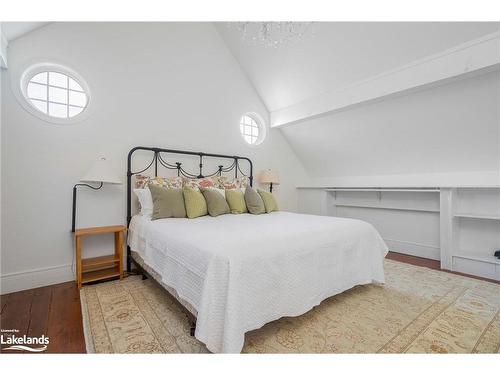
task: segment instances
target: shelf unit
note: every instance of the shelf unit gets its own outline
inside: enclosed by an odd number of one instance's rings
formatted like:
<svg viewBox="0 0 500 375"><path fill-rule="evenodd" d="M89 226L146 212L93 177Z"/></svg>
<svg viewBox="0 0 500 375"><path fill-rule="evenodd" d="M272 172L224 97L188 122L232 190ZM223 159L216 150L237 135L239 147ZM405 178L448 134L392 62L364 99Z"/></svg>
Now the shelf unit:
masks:
<svg viewBox="0 0 500 375"><path fill-rule="evenodd" d="M497 258L493 256L489 257L481 256L477 256L471 253L470 254L466 253L458 253L454 255L454 257L467 259L494 264L496 265L500 265L500 259Z"/></svg>
<svg viewBox="0 0 500 375"><path fill-rule="evenodd" d="M334 191L347 192L427 192L431 193L440 191L439 188L385 188L379 187L381 188L328 188L324 191L331 191L336 192Z"/></svg>
<svg viewBox="0 0 500 375"><path fill-rule="evenodd" d="M439 213L439 209L429 209L413 208L389 206L381 206L365 204L342 203L335 203L335 206L340 207L347 207L368 208L376 209L393 210L407 211L426 212L430 212Z"/></svg>
<svg viewBox="0 0 500 375"><path fill-rule="evenodd" d="M111 226L87 228L77 229L74 234L75 238L76 264L77 262L76 281L79 289L83 284L102 280L106 280L118 277L121 279L123 276L123 265L122 263L123 255L124 235L127 229L125 226L120 225L116 226ZM89 236L102 235L104 234L113 234L114 238L114 253L110 255L88 258L82 258L82 238Z"/></svg>
<svg viewBox="0 0 500 375"><path fill-rule="evenodd" d="M446 189L451 201L451 209L453 213L448 230L445 234L449 240L448 259L451 259L451 269L455 271L472 274L479 276L500 280L500 260L494 257L493 252L500 249L500 187L459 187Z"/></svg>
<svg viewBox="0 0 500 375"><path fill-rule="evenodd" d="M480 219L487 220L500 220L500 215L491 215L475 214L457 213L453 216L460 218Z"/></svg>
<svg viewBox="0 0 500 375"><path fill-rule="evenodd" d="M471 186L449 187L400 186L374 187L333 186L327 187L299 187L299 208L302 212L332 216L348 217L368 221L374 225L392 250L414 255L440 260L441 268L475 275L493 279L500 280L500 260L493 256L493 252L500 249L500 186Z"/></svg>
<svg viewBox="0 0 500 375"><path fill-rule="evenodd" d="M347 187L336 187L324 189L327 210L325 210L327 215L346 217L364 220L375 226L389 247L393 251L439 260L439 189L434 187L365 187L361 188ZM416 226L419 230L415 231Z"/></svg>
<svg viewBox="0 0 500 375"><path fill-rule="evenodd" d="M117 255L112 254L114 255L109 255L91 258L88 258L82 259L82 267L83 271L86 271L94 269L98 267L109 267L114 266L120 262L120 260Z"/></svg>
<svg viewBox="0 0 500 375"><path fill-rule="evenodd" d="M86 271L82 273L82 277L81 282L84 283L88 283L101 280L105 280L121 276L121 272L118 265L108 268L104 268L90 271Z"/></svg>

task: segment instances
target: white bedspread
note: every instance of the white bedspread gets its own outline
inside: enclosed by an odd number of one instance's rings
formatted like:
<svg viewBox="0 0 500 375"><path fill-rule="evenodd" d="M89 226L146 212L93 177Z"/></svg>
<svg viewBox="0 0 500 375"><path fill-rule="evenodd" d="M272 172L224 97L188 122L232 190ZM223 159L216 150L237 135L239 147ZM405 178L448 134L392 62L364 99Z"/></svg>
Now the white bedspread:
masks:
<svg viewBox="0 0 500 375"><path fill-rule="evenodd" d="M325 299L357 285L375 282L384 283L383 259L388 251L385 243L372 225L360 220L280 212L261 215L223 215L215 218L207 216L195 219L164 219L153 221L141 216L134 216L131 222L128 240L130 247L141 255L146 264L162 276L162 282L174 288L181 297L195 307L198 313L195 336L213 352L240 352L244 343L244 334L280 317L301 315Z"/></svg>

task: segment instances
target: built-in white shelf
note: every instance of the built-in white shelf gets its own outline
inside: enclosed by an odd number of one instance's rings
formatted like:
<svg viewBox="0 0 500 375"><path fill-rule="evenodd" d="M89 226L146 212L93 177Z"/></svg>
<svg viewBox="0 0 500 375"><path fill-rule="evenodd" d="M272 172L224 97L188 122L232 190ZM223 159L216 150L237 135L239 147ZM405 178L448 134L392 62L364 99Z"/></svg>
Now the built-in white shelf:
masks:
<svg viewBox="0 0 500 375"><path fill-rule="evenodd" d="M346 217L363 220L373 224L393 251L440 260L442 269L450 270L483 277L500 281L500 260L493 256L494 249L500 249L500 186L471 186L441 187L416 185L412 186L333 186L301 187L299 207L303 207L307 213Z"/></svg>
<svg viewBox="0 0 500 375"><path fill-rule="evenodd" d="M500 215L491 215L475 214L458 213L454 214L455 217L464 218L480 219L491 220L500 220Z"/></svg>
<svg viewBox="0 0 500 375"><path fill-rule="evenodd" d="M422 192L439 193L439 188L329 188L324 191L343 192Z"/></svg>
<svg viewBox="0 0 500 375"><path fill-rule="evenodd" d="M424 212L439 213L439 209L432 209L414 208L387 206L381 206L365 204L343 203L335 203L335 206L340 207L349 207L364 208L377 209L394 210L409 211Z"/></svg>
<svg viewBox="0 0 500 375"><path fill-rule="evenodd" d="M500 259L497 258L492 255L493 256L479 256L472 254L462 253L458 253L453 255L453 257L457 257L459 258L475 260L477 261L490 263L498 265L500 265Z"/></svg>

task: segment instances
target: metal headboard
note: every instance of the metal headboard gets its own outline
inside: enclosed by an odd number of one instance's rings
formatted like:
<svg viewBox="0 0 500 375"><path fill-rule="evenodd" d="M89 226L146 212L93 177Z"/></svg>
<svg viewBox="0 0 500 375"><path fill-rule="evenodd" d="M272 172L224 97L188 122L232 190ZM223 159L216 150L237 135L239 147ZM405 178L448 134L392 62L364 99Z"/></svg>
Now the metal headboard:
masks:
<svg viewBox="0 0 500 375"><path fill-rule="evenodd" d="M158 167L161 166L167 169L176 170L178 176L182 176L192 178L200 178L216 176L234 170L234 174L237 179L239 173L243 176L249 177L251 187L253 183L253 165L251 160L246 157L217 154L189 151L138 146L131 149L128 155L127 164L127 226L129 225L131 218L132 176L146 171L154 165L154 175L158 177ZM190 155L199 157L198 174L192 173L187 171L180 162L175 162L171 163L166 161L162 154L167 154ZM153 153L152 159L145 168L137 171L132 171L132 160L133 154L137 151L149 151ZM226 167L223 165L219 165L216 171L206 174L203 173L203 158L210 158L227 159L232 160L232 164ZM244 174L240 167L240 161L246 161L249 165L249 175ZM127 271L130 272L131 268L131 260L130 247L127 245Z"/></svg>

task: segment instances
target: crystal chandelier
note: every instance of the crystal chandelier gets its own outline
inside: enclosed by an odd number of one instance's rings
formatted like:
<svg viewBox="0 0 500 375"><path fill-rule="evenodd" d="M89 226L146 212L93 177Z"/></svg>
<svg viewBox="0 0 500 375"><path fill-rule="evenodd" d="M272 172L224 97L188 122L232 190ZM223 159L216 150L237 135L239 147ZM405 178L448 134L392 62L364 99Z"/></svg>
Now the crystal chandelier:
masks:
<svg viewBox="0 0 500 375"><path fill-rule="evenodd" d="M272 47L276 48L282 45L287 44L301 40L310 30L311 22L293 22L289 21L287 22L237 22L229 24L227 26L236 25L237 30L242 34L242 39L256 45L262 45L267 48Z"/></svg>

